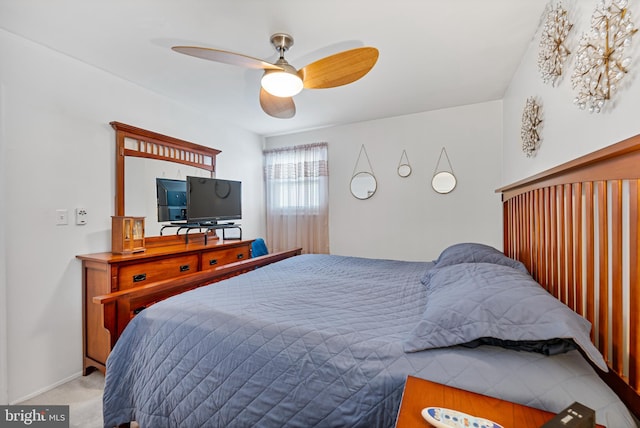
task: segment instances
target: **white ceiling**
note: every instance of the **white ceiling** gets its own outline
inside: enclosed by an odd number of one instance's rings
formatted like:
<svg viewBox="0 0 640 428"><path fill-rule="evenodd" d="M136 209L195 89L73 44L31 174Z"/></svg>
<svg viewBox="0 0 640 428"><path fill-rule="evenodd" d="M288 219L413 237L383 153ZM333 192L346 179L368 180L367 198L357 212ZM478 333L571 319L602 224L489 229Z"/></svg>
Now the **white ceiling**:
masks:
<svg viewBox="0 0 640 428"><path fill-rule="evenodd" d="M0 28L38 43L163 95L263 135L274 135L321 127L413 113L501 99L539 25L547 0L395 0L70 0L0 0ZM358 82L338 88L305 91L294 97L298 114L292 119L276 119L264 114L258 103L260 71L195 58L173 52L170 47L176 45L193 45L227 50L273 62L278 57L270 42L270 35L277 32L290 33L296 42L285 56L296 69L328 55L359 46L375 46L381 54L373 70Z"/></svg>

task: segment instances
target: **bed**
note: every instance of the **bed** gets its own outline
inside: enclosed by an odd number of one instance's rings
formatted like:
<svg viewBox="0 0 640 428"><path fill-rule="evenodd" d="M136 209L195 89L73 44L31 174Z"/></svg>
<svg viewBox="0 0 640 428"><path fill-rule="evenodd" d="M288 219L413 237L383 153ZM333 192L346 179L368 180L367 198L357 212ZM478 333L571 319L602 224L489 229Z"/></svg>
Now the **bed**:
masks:
<svg viewBox="0 0 640 428"><path fill-rule="evenodd" d="M617 271L637 270L637 239L618 239L618 216L625 236L638 237L637 218L621 211L637 212L637 197L637 176L640 138L636 137L499 191L505 196L505 253L479 243L458 243L445 248L435 261L414 262L325 255L300 255L166 299L142 311L124 329L108 359L103 409L105 426L113 427L136 421L143 427L312 426L393 427L407 374L554 412L578 401L596 410L597 422L610 427L636 427L628 408L637 412L637 277ZM595 204L589 205L588 186L580 184L587 164L587 182L596 182ZM617 213L616 198L604 197L606 190L616 186L620 179L620 215L603 213ZM590 233L589 207L597 216ZM581 194L565 190L579 186Z"/></svg>

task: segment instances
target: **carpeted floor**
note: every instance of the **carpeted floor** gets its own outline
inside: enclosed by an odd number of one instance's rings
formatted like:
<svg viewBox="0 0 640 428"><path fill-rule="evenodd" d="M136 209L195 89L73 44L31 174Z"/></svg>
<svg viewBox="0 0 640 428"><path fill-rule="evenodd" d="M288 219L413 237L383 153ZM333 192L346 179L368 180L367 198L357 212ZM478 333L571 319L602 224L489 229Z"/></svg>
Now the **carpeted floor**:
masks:
<svg viewBox="0 0 640 428"><path fill-rule="evenodd" d="M20 405L69 405L70 428L99 428L103 426L102 421L102 399L104 384L104 376L99 371L95 371L87 376L82 376L35 397L20 403Z"/></svg>

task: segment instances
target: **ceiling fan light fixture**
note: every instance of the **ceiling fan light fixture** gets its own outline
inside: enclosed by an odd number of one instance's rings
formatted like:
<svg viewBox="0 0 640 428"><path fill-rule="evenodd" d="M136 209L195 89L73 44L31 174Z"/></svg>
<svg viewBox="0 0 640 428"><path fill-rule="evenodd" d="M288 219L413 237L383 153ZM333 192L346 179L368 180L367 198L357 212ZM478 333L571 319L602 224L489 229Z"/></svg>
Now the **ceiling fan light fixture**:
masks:
<svg viewBox="0 0 640 428"><path fill-rule="evenodd" d="M264 70L259 93L259 101L263 111L270 116L282 119L292 118L295 114L296 109L293 97L304 89L322 89L338 87L357 81L368 73L375 64L378 58L378 49L367 46L344 51L322 58L304 66L298 71L285 60L284 55L293 44L293 37L285 33L276 33L271 36L271 43L280 56L274 64L260 59L237 53L211 48L191 46L173 46L171 49L179 53L217 62L253 69ZM626 0L615 0L621 2Z"/></svg>
<svg viewBox="0 0 640 428"><path fill-rule="evenodd" d="M261 85L266 91L272 95L279 97L291 97L301 92L303 88L303 83L301 78L294 72L286 70L266 70L262 78Z"/></svg>

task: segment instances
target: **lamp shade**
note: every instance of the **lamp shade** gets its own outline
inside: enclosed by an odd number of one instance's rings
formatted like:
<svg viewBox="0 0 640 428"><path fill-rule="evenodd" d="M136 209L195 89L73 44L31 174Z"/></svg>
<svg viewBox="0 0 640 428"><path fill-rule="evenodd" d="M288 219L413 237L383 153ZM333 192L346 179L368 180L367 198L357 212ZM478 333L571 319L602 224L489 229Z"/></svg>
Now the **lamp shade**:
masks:
<svg viewBox="0 0 640 428"><path fill-rule="evenodd" d="M299 93L303 88L303 83L301 78L295 73L284 70L267 70L263 76L261 82L262 87L270 94L279 97L291 97Z"/></svg>

